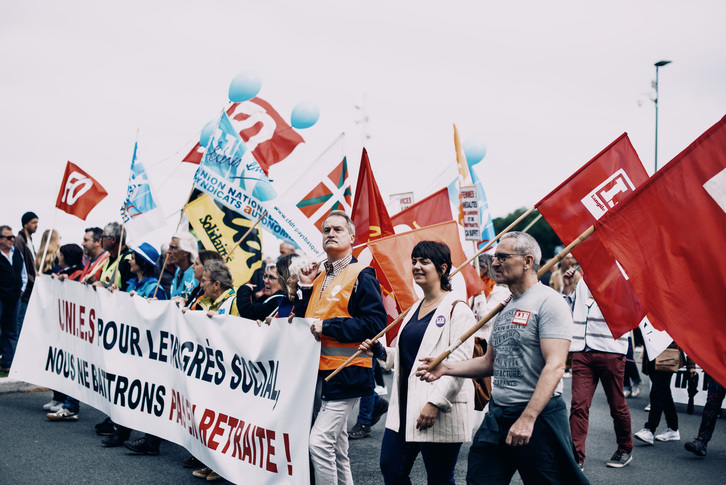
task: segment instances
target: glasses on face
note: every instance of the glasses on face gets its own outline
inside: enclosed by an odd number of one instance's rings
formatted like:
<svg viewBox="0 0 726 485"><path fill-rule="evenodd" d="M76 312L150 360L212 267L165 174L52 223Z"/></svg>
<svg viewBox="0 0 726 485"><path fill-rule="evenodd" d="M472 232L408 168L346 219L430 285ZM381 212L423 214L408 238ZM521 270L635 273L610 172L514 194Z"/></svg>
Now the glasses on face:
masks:
<svg viewBox="0 0 726 485"><path fill-rule="evenodd" d="M264 274L261 278L265 281L272 281L277 280L277 277L273 275Z"/></svg>
<svg viewBox="0 0 726 485"><path fill-rule="evenodd" d="M515 256L524 256L524 254L520 253L510 253L498 252L500 253L496 253L492 256L493 260L496 260L502 263L506 262L510 257Z"/></svg>
<svg viewBox="0 0 726 485"><path fill-rule="evenodd" d="M3 238L9 240L13 240L15 239L15 235L7 235L3 236L0 236L0 238Z"/></svg>
<svg viewBox="0 0 726 485"><path fill-rule="evenodd" d="M173 246L171 245L167 248L169 248L169 251L176 250L178 249L178 246Z"/></svg>

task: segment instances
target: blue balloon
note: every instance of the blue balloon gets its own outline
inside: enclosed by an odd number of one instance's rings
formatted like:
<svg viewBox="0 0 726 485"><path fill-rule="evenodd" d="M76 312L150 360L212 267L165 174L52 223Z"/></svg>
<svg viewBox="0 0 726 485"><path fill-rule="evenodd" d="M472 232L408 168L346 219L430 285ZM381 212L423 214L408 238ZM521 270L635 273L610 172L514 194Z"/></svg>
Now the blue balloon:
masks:
<svg viewBox="0 0 726 485"><path fill-rule="evenodd" d="M200 146L205 147L208 145L216 128L216 120L212 120L205 125L201 132L200 137Z"/></svg>
<svg viewBox="0 0 726 485"><path fill-rule="evenodd" d="M233 79L229 88L229 99L233 102L241 102L249 100L256 96L259 92L261 88L261 77L254 71L247 69L239 72Z"/></svg>
<svg viewBox="0 0 726 485"><path fill-rule="evenodd" d="M293 109L291 116L291 126L297 129L303 129L311 127L318 121L320 113L317 104L312 101L300 101Z"/></svg>
<svg viewBox="0 0 726 485"><path fill-rule="evenodd" d="M468 139L463 143L462 147L468 164L473 165L481 161L485 156L487 152L486 144L482 141L477 139Z"/></svg>

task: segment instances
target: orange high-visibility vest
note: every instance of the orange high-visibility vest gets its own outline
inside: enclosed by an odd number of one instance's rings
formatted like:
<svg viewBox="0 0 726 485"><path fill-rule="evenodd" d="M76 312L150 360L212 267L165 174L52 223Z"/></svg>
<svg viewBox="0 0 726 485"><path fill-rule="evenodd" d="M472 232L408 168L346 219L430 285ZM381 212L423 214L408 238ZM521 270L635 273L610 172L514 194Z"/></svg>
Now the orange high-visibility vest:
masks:
<svg viewBox="0 0 726 485"><path fill-rule="evenodd" d="M358 262L347 265L329 284L321 293L322 286L325 276L324 272L318 275L313 284L312 294L307 309L305 317L323 320L333 318L351 318L348 309L348 304L359 274L366 267ZM321 335L321 354L319 364L319 370L335 370L357 352L360 342L342 343L331 337ZM350 365L372 368L372 358L363 354L353 360Z"/></svg>

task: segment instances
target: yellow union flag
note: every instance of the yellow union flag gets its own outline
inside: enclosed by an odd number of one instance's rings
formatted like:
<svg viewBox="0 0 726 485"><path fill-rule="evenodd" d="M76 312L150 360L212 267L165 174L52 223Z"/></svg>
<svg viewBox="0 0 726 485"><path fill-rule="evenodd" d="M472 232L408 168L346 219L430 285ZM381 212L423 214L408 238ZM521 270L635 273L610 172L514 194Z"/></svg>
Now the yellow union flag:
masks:
<svg viewBox="0 0 726 485"><path fill-rule="evenodd" d="M247 283L251 278L254 272L262 266L262 241L260 232L255 228L250 233L234 250L230 258L229 253L244 234L253 226L254 222L225 207L221 208L207 195L202 195L186 205L184 211L198 238L206 249L217 252L226 260L232 274L235 286Z"/></svg>

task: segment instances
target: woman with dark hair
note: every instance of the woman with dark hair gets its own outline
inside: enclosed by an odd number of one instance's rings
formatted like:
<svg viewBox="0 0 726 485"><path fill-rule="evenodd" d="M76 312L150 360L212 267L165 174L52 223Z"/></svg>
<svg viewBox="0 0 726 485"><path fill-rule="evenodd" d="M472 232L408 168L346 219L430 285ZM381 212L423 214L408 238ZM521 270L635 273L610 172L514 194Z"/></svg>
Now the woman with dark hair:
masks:
<svg viewBox="0 0 726 485"><path fill-rule="evenodd" d="M452 266L450 249L444 243L433 241L421 241L412 250L412 272L415 283L422 289L424 297L414 304L401 325L396 345L388 349L375 341L367 340L359 347L375 356L386 369L394 368L392 391L380 456L380 466L386 484L410 483L409 475L417 456L421 453L428 476L428 483L454 483L454 471L462 441L470 441L471 431L469 416L472 408L473 388L470 379L448 377L444 382L437 381L432 383L421 381L415 376L417 361L426 356L437 355L446 350L467 330L475 323L473 315L465 302L452 293L449 275ZM474 343L470 338L450 354L449 361L463 361L471 358Z"/></svg>
<svg viewBox="0 0 726 485"><path fill-rule="evenodd" d="M153 246L148 243L144 243L139 246L132 248L133 257L130 261L130 269L136 276L131 278L128 282L126 291L133 295L138 295L146 298L150 298L154 297L159 300L166 300L167 296L165 292L158 283L156 264L159 258L159 253Z"/></svg>
<svg viewBox="0 0 726 485"><path fill-rule="evenodd" d="M197 306L199 299L204 296L204 291L201 284L204 270L204 264L208 261L215 260L224 262L221 255L214 251L204 250L198 252L198 256L192 264L193 267L194 277L200 283L192 290L189 296L186 300L181 297L175 297L171 299L178 302L176 304L183 303L183 313L187 309L195 310L199 309Z"/></svg>
<svg viewBox="0 0 726 485"><path fill-rule="evenodd" d="M258 326L279 307L280 300L285 299L286 295L281 286L278 276L276 265L275 263L270 263L266 266L263 277L265 292L260 298L254 299L255 286L249 282L239 287L237 291L236 302L237 309L239 316L248 319L257 321Z"/></svg>

